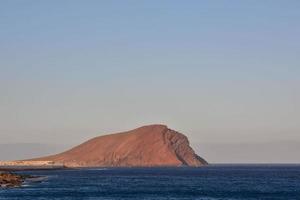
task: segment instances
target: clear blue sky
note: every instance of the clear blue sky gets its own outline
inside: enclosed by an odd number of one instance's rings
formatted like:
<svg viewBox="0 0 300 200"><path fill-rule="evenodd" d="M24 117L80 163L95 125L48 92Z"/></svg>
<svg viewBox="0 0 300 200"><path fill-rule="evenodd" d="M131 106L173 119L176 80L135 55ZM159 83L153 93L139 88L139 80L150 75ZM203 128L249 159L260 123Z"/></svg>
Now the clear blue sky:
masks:
<svg viewBox="0 0 300 200"><path fill-rule="evenodd" d="M74 144L99 134L130 129L144 124L163 123L186 134L195 146L206 153L210 159L216 162L229 155L222 155L222 150L216 155L213 150L200 148L210 144L246 143L254 144L263 143L300 142L300 39L300 1L251 0L247 1L81 1L59 1L1 0L0 8L0 143L31 142L41 143ZM227 157L235 162L247 162L247 158L243 160ZM289 162L300 162L299 158L289 157ZM275 158L269 161L281 162ZM270 145L272 152L275 145Z"/></svg>

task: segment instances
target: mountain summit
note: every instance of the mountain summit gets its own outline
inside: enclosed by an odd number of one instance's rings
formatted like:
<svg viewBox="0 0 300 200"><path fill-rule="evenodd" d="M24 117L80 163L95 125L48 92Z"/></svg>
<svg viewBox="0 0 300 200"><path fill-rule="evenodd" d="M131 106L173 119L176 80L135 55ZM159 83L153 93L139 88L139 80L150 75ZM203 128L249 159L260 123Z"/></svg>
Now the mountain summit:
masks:
<svg viewBox="0 0 300 200"><path fill-rule="evenodd" d="M164 125L148 125L130 131L96 137L82 144L62 153L50 156L34 159L32 161L52 161L62 163L67 167L143 167L166 166L191 166L196 167L206 165L206 161L197 155L189 145L189 142L186 136L171 129Z"/></svg>

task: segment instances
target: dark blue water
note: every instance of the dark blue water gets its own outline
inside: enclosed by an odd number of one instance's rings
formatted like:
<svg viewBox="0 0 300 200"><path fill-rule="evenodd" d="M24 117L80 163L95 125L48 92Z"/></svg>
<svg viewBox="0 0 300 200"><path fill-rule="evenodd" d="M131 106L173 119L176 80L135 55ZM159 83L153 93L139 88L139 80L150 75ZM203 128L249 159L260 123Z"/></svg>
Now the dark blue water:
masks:
<svg viewBox="0 0 300 200"><path fill-rule="evenodd" d="M207 167L197 168L136 168L69 170L39 171L33 171L21 172L26 174L47 176L47 179L39 183L30 183L21 188L5 189L0 189L0 200L12 200L16 199L29 200L52 200L59 199L70 200L85 199L89 200L134 199L138 200L145 199L165 200L166 199L174 200L178 199L182 200L186 199L201 200L237 200L241 199L282 200L287 200L300 199L300 165L225 165L216 165Z"/></svg>

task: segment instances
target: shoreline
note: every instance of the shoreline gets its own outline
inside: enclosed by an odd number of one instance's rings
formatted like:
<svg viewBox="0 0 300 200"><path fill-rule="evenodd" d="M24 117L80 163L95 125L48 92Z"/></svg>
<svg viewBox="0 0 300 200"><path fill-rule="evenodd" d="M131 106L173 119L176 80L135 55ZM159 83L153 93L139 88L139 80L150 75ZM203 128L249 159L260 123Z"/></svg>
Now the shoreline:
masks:
<svg viewBox="0 0 300 200"><path fill-rule="evenodd" d="M220 163L214 163L212 164L204 165L199 167L183 166L99 166L81 167L77 167L55 166L57 167L49 166L0 166L0 173L3 172L11 172L30 171L34 171L36 170L41 171L62 170L75 170L96 169L165 169L174 168L183 169L187 168L194 169L198 169L210 167L210 168L219 167L231 168L232 167L264 167L268 166L273 167L279 167L284 166L289 167L300 166L300 163L289 163L291 164L283 163L248 163L250 164L242 163L226 163L228 164Z"/></svg>
<svg viewBox="0 0 300 200"><path fill-rule="evenodd" d="M0 161L0 171L15 171L34 170L46 170L63 169L67 167L64 164L51 161Z"/></svg>

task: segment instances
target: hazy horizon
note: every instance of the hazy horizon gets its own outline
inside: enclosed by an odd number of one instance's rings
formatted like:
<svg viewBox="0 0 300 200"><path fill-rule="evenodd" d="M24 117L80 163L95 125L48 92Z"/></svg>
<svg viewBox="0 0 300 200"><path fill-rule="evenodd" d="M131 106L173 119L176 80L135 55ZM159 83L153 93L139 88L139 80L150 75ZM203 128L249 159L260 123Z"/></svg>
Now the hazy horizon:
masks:
<svg viewBox="0 0 300 200"><path fill-rule="evenodd" d="M87 3L83 1L4 1L0 2L0 145L4 146L0 153L0 159L17 158L24 156L35 156L39 153L57 152L99 135L124 131L148 124L167 124L170 128L186 134L199 155L211 162L240 163L270 162L275 163L300 163L300 157L296 155L300 150L300 47L299 39L300 31L300 1L234 1L230 5L226 2L196 1L185 3L177 1L91 1ZM9 145L31 143L32 144L5 152Z"/></svg>
<svg viewBox="0 0 300 200"><path fill-rule="evenodd" d="M191 144L197 154L203 157L211 164L243 164L241 163L250 164L264 164L268 163L273 164L298 164L300 163L297 159L300 148L300 142L294 142L292 141L286 142L265 143L205 143ZM80 143L74 144L56 144L34 143L12 143L10 144L0 144L0 160L19 160L40 157L60 153L78 145ZM279 163L278 155L281 155Z"/></svg>

